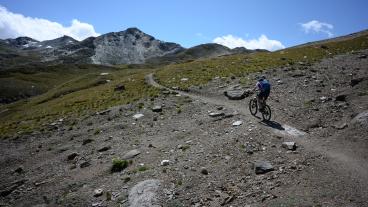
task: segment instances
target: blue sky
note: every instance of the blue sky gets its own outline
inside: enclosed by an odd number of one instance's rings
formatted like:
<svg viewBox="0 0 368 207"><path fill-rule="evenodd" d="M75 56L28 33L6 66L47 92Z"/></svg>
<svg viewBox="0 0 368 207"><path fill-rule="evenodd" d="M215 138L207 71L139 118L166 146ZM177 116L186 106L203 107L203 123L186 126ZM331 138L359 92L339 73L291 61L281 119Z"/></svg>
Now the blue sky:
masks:
<svg viewBox="0 0 368 207"><path fill-rule="evenodd" d="M55 35L66 32L82 39L88 34L96 35L114 31L120 31L130 27L137 27L143 31L161 40L179 43L185 47L189 47L203 43L215 42L234 47L238 45L245 45L249 47L264 46L287 47L303 43L351 33L368 28L368 1L360 0L307 0L301 1L291 0L269 1L261 0L155 0L126 1L110 0L99 1L85 0L65 0L61 1L39 0L0 0L0 4L3 8L0 12L0 38L16 36L23 34L29 34L43 39L47 38L46 34ZM27 18L36 18L58 23L64 28L57 27L54 32L45 31L52 26L37 29L42 23L36 22L28 22ZM20 14L25 18L26 23L20 24L21 19L14 16ZM78 20L72 27L72 20ZM10 19L9 15L13 15L14 20Z"/></svg>

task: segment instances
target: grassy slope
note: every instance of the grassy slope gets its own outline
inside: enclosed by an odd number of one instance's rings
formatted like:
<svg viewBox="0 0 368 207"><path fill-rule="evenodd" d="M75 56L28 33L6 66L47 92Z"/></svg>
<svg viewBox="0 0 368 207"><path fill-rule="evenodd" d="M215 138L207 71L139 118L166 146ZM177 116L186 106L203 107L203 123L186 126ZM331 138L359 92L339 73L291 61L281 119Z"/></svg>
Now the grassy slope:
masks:
<svg viewBox="0 0 368 207"><path fill-rule="evenodd" d="M92 113L115 105L124 104L138 100L144 97L151 97L158 94L158 90L149 86L144 83L144 76L152 71L150 70L138 70L120 69L110 70L94 68L90 69L81 70L80 73L73 78L68 78L69 76L58 77L65 81L43 94L28 100L24 100L1 106L0 111L8 110L1 114L0 119L0 134L4 136L12 134L16 132L21 133L25 133L30 132L36 129L41 129L43 125L54 121L61 118L69 118L71 119L80 117L86 114ZM114 88L120 84L125 85L126 91L114 91ZM55 71L54 76L50 73L52 79L57 79L59 73ZM108 72L108 75L101 76L101 72ZM110 82L105 81L110 79Z"/></svg>
<svg viewBox="0 0 368 207"><path fill-rule="evenodd" d="M156 75L162 84L171 87L176 86L182 89L186 89L192 85L201 85L206 83L210 80L217 76L222 77L237 76L243 77L252 72L264 70L270 68L288 65L298 64L299 62L310 63L321 60L322 58L331 57L335 55L368 48L368 35L364 35L356 38L341 41L329 42L322 44L328 48L326 49L321 48L321 45L309 45L304 47L292 48L270 53L261 53L226 56L218 58L205 60L200 60L191 62L172 65L169 65L156 73ZM189 81L182 82L181 78L189 78Z"/></svg>
<svg viewBox="0 0 368 207"><path fill-rule="evenodd" d="M102 66L69 66L72 68L62 68L66 66L57 66L52 70L36 70L27 74L16 72L7 77L1 74L0 78L14 78L18 80L35 83L46 88L47 92L36 97L6 105L0 106L0 135L4 136L13 134L17 132L30 132L35 129L42 129L43 125L54 121L60 118L77 118L115 105L124 104L138 100L142 98L155 96L159 93L158 89L147 86L144 82L144 76L154 71L162 84L170 87L175 86L185 89L192 85L198 85L205 84L216 76L224 77L235 76L245 77L248 73L287 65L300 64L297 62L311 63L335 55L368 48L368 35L339 41L323 43L327 48L323 49L318 45L308 45L304 47L297 47L271 53L260 53L244 55L235 55L205 60L169 65L157 70L141 69L130 69L122 65L120 69L106 68ZM123 84L127 88L122 92L115 92L114 87L119 84ZM100 72L109 72L108 76L101 76ZM180 78L189 78L189 81L181 82ZM106 80L112 81L106 84Z"/></svg>

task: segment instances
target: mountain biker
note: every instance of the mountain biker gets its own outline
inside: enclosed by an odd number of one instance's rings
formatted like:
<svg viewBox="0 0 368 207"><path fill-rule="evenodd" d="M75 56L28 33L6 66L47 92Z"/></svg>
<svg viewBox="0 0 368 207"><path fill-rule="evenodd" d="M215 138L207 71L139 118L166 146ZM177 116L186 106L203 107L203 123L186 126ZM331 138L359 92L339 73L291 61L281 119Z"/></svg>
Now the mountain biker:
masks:
<svg viewBox="0 0 368 207"><path fill-rule="evenodd" d="M262 112L266 104L266 101L270 93L271 87L271 85L264 75L263 74L258 80L254 89L252 90L258 90L257 96L257 100L259 104L259 108Z"/></svg>

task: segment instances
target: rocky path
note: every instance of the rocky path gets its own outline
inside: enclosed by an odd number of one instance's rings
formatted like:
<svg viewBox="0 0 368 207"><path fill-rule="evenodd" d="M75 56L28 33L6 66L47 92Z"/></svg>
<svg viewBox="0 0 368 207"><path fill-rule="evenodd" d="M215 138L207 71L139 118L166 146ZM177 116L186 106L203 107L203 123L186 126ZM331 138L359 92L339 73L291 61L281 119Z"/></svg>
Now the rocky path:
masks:
<svg viewBox="0 0 368 207"><path fill-rule="evenodd" d="M345 145L330 143L329 145L325 145L317 138L310 138L313 136L286 123L279 123L280 121L263 122L260 117L255 117L250 114L247 103L243 101L227 101L224 96L211 94L183 92L184 91L170 89L161 85L155 81L153 73L146 76L146 81L148 84L158 88L164 89L190 98L215 105L221 105L225 107L230 108L246 117L247 121L259 121L260 129L268 131L280 136L286 137L290 140L302 145L308 150L312 151L327 157L331 162L327 163L334 169L343 176L353 180L363 189L363 194L368 194L368 188L364 188L368 185L368 164L366 156L358 156L355 154L351 153L347 150Z"/></svg>

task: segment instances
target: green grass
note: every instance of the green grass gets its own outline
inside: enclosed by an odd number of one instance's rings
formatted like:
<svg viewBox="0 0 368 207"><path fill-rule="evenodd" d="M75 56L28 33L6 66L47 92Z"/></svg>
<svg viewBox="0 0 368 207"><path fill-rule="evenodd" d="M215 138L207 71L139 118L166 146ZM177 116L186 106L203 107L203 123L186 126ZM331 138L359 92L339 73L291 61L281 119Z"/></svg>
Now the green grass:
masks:
<svg viewBox="0 0 368 207"><path fill-rule="evenodd" d="M116 158L112 160L112 165L111 170L112 174L114 172L119 172L123 170L128 167L129 163L127 160L123 160Z"/></svg>

